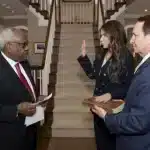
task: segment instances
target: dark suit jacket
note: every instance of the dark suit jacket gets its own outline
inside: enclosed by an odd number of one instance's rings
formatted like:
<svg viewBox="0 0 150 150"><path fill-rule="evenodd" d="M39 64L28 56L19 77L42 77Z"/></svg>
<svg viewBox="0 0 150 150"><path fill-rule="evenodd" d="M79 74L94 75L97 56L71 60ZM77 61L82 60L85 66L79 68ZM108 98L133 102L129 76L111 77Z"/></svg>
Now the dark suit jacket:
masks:
<svg viewBox="0 0 150 150"><path fill-rule="evenodd" d="M106 115L105 120L105 122L107 126L111 132L117 134L117 150L150 150L150 57L144 64L140 66L140 67L135 74L128 92L126 97L125 99L126 103L124 108L123 111L115 115Z"/></svg>
<svg viewBox="0 0 150 150"><path fill-rule="evenodd" d="M80 56L78 59L79 62L81 66L87 75L90 79L95 79L96 81L94 93L94 95L101 95L105 93L111 93L113 99L124 98L125 96L131 81L134 71L134 63L133 58L130 52L128 50L125 56L124 54L121 58L125 60L125 64L124 65L126 68L126 70L121 70L120 77L119 77L121 82L120 83L116 83L110 80L109 75L107 71L107 69L110 64L111 59L107 61L105 65L101 68L106 52L105 50L100 60L97 56L93 64L93 66L91 63L87 55L84 57Z"/></svg>
<svg viewBox="0 0 150 150"><path fill-rule="evenodd" d="M9 64L5 59L0 52L0 149L5 150L21 150L20 147L22 144L24 136L25 136L26 128L24 124L25 118L25 116L21 115L17 116L16 118L17 112L17 105L22 102L32 102L32 97L28 91L22 83L19 78ZM34 86L33 80L28 63L29 62L23 61L25 62L21 62L21 63L32 83Z"/></svg>

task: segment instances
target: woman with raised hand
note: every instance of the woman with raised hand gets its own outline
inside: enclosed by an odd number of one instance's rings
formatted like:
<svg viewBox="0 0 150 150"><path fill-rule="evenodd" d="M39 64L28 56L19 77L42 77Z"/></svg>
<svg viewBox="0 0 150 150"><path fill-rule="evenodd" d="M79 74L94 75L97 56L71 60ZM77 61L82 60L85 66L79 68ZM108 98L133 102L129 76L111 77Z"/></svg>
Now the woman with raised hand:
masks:
<svg viewBox="0 0 150 150"><path fill-rule="evenodd" d="M132 77L134 73L134 64L133 57L129 50L127 49L126 45L127 41L125 31L123 26L119 22L115 20L111 20L104 24L101 28L99 32L100 34L100 41L101 47L99 50L98 54L95 55L95 60L92 65L89 59L86 52L86 44L85 40L83 40L82 47L81 56L78 57L78 60L81 66L87 75L90 79L94 79L96 80L95 87L93 95L95 96L97 101L99 101L99 96L108 93L111 95L112 99L124 99L125 96L128 90ZM99 118L96 114L93 113L94 117L94 127L96 140L97 150L115 150L115 135L111 134L107 128L105 124L103 119Z"/></svg>

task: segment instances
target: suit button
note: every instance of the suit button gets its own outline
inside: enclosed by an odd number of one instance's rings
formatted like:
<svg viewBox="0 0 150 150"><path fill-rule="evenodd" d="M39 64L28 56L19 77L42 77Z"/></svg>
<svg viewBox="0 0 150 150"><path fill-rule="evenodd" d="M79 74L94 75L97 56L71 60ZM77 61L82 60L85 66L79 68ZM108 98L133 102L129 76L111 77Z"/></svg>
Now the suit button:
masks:
<svg viewBox="0 0 150 150"><path fill-rule="evenodd" d="M100 93L102 93L102 90L99 90Z"/></svg>
<svg viewBox="0 0 150 150"><path fill-rule="evenodd" d="M102 86L105 86L104 82L103 84L102 82Z"/></svg>

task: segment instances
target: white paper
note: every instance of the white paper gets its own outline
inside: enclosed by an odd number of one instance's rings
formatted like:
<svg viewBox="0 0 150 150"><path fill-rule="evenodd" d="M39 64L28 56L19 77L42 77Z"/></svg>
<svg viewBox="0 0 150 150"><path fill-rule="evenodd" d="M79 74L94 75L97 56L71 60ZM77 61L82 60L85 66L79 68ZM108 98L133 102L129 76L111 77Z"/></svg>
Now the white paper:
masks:
<svg viewBox="0 0 150 150"><path fill-rule="evenodd" d="M35 103L32 104L36 105L39 105L46 101L47 101L52 97L52 93L50 94L42 100L39 101Z"/></svg>
<svg viewBox="0 0 150 150"><path fill-rule="evenodd" d="M38 122L44 120L44 108L41 106L37 106L36 109L36 113L32 116L27 116L25 119L25 125L28 126Z"/></svg>

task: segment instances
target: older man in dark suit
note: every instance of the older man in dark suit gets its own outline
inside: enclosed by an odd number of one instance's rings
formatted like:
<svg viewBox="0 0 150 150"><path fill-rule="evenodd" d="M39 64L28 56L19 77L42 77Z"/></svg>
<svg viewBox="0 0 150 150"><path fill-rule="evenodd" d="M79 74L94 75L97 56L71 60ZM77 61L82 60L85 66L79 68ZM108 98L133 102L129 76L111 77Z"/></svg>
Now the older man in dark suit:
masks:
<svg viewBox="0 0 150 150"><path fill-rule="evenodd" d="M92 110L102 118L104 118L104 120L107 126L111 133L115 133L117 136L116 145L116 149L119 150L150 150L150 15L148 15L138 19L137 23L135 25L133 30L133 34L130 42L133 46L134 50L134 52L140 54L143 58L142 60L136 68L135 70L135 74L125 99L125 104L124 108L121 113L115 114L107 114L107 112L103 109L99 107L95 106L93 106Z"/></svg>
<svg viewBox="0 0 150 150"><path fill-rule="evenodd" d="M3 30L0 34L0 45L1 49L0 56L0 150L35 150L36 125L32 125L28 127L25 126L25 116L32 116L36 111L36 106L31 104L36 100L35 88L33 80L28 62L25 59L27 54L28 48L28 37L26 32L20 29L8 28Z"/></svg>

